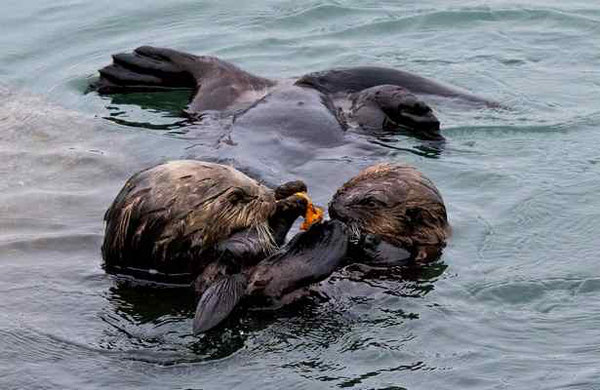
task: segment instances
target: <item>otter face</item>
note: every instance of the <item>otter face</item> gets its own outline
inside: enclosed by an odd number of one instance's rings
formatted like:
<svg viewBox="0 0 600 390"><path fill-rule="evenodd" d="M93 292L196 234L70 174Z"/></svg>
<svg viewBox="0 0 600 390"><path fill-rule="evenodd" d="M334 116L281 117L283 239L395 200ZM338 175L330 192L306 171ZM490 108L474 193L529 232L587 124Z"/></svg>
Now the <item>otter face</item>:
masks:
<svg viewBox="0 0 600 390"><path fill-rule="evenodd" d="M218 201L215 205L215 210L217 214L214 218L219 221L229 221L232 228L229 233L244 232L240 237L253 237L250 241L255 240L269 252L284 242L287 233L296 219L306 213L307 201L295 194L299 192L307 192L307 185L299 180L287 182L272 190L253 181L240 180L235 183L231 182L229 188L223 189L223 193L218 197ZM227 245L236 247L240 244L233 245L232 241L228 240Z"/></svg>
<svg viewBox="0 0 600 390"><path fill-rule="evenodd" d="M269 218L275 210L275 201L273 193L268 189L254 183L236 183L236 185L229 186L221 189L222 192L215 198L213 202L209 202L209 206L205 213L203 220L205 226L213 227L205 233L205 239L207 243L211 242L215 242L228 236L234 232L250 228L259 231L261 239L266 245L273 240L267 223ZM221 232L219 227L213 225L219 225L227 228L227 231ZM210 233L217 233L214 238Z"/></svg>
<svg viewBox="0 0 600 390"><path fill-rule="evenodd" d="M330 217L346 223L350 229L353 242L363 247L364 251L376 244L378 253L382 253L384 246L391 245L402 248L411 253L418 261L433 256L444 246L448 231L446 211L441 197L434 185L414 168L408 166L389 164L379 164L364 170L341 187L334 196L329 206ZM383 251L390 254L395 252L388 248Z"/></svg>
<svg viewBox="0 0 600 390"><path fill-rule="evenodd" d="M366 233L376 234L388 237L394 241L406 231L404 224L406 208L402 204L402 200L406 197L399 193L394 193L393 187L400 187L402 183L378 178L374 180L354 180L351 185L345 184L335 195L329 206L330 217L346 223L350 227L354 240Z"/></svg>
<svg viewBox="0 0 600 390"><path fill-rule="evenodd" d="M155 172L151 172L154 206L165 207L171 215L167 220L168 229L174 236L181 235L193 237L193 246L207 247L227 238L232 234L247 229L256 231L260 240L266 247L273 246L268 224L268 220L275 210L276 203L273 191L233 168L228 166L206 162L181 160L169 162L155 168Z"/></svg>

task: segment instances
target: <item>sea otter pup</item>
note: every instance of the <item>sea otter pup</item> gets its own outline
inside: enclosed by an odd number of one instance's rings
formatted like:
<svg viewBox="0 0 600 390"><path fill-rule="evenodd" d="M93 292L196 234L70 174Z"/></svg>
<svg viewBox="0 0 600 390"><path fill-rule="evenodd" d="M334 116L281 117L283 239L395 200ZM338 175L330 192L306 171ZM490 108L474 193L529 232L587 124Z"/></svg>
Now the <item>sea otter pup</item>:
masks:
<svg viewBox="0 0 600 390"><path fill-rule="evenodd" d="M100 78L92 87L102 94L182 88L194 89L193 97L184 112L196 118L212 111L228 112L236 116L234 127L251 130L256 134L262 130L281 127L288 130L286 135L304 134L313 128L318 135L318 145L337 143L344 130L349 127L359 127L371 130L405 130L419 138L430 140L441 140L440 123L429 106L417 96L433 95L465 101L479 105L498 107L496 103L460 90L408 72L388 68L369 66L336 69L311 73L295 79L277 81L254 75L215 57L195 55L170 49L142 46L132 52L113 55L113 63L99 70Z"/></svg>
<svg viewBox="0 0 600 390"><path fill-rule="evenodd" d="M105 215L106 229L102 251L107 272L132 275L139 278L172 283L191 283L200 298L194 321L194 333L207 330L219 323L235 306L244 295L260 296L276 304L278 300L284 302L289 293L326 277L337 267L346 250L347 234L343 224L331 222L313 226L280 249L291 226L298 216L305 214L307 207L306 186L300 181L289 182L272 190L229 166L197 161L183 160L169 162L137 173L128 180Z"/></svg>
<svg viewBox="0 0 600 390"><path fill-rule="evenodd" d="M436 259L440 255L450 231L445 206L439 192L432 182L413 167L405 165L384 163L372 166L362 171L339 188L329 204L329 214L332 219L341 221L348 225L351 233L352 248L356 249L360 260L370 262L375 265L394 265L412 262L423 263Z"/></svg>

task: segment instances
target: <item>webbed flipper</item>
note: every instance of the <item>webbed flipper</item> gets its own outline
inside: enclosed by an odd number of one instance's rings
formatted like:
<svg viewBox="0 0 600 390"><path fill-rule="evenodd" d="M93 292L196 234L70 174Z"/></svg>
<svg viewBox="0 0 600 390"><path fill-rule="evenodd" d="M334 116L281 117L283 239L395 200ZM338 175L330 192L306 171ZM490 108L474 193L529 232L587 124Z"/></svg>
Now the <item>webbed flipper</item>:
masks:
<svg viewBox="0 0 600 390"><path fill-rule="evenodd" d="M348 232L345 224L338 221L330 221L313 225L309 230L298 234L284 247L274 254L259 263L248 276L237 274L222 277L207 288L202 295L198 303L193 325L194 334L202 333L216 326L230 314L245 294L249 294L263 298L267 300L277 301L286 294L320 281L329 276L333 271L339 267L346 254L348 239Z"/></svg>
<svg viewBox="0 0 600 390"><path fill-rule="evenodd" d="M106 94L139 91L145 91L178 88L196 89L197 85L195 70L198 57L190 54L169 49L156 48L148 46L143 46L136 49L131 53L121 53L113 55L113 63L99 70L100 78L93 87L100 93Z"/></svg>
<svg viewBox="0 0 600 390"><path fill-rule="evenodd" d="M226 276L220 279L210 286L203 294L198 302L193 323L193 331L194 335L210 330L226 318L233 310L244 295L246 290L247 280L245 276L241 274L233 274L235 275Z"/></svg>
<svg viewBox="0 0 600 390"><path fill-rule="evenodd" d="M477 104L492 107L502 107L499 103L493 101L454 87L405 71L390 68L371 66L361 66L349 68L340 68L306 74L297 80L296 84L303 86L314 88L324 93L337 93L341 92L352 93L359 92L366 89L380 85L393 85L402 87L415 94L434 95L465 100Z"/></svg>
<svg viewBox="0 0 600 390"><path fill-rule="evenodd" d="M171 49L148 46L137 47L132 53L120 53L113 56L113 63L99 70L100 79L90 87L103 94L172 89L191 89L195 91L186 112L195 113L207 110L221 110L227 108L245 91L263 89L274 84L270 80L255 76L242 70L234 65L215 57L205 56L197 56L192 54Z"/></svg>

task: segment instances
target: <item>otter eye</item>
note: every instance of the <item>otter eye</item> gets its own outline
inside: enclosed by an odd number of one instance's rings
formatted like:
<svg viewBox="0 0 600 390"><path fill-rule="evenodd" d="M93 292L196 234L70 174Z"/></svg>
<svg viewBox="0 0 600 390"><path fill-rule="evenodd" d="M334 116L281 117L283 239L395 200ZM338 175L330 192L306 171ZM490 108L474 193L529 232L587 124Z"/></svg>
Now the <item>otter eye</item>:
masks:
<svg viewBox="0 0 600 390"><path fill-rule="evenodd" d="M375 208L385 206L385 204L379 200L373 197L365 197L358 202L359 205L370 208Z"/></svg>
<svg viewBox="0 0 600 390"><path fill-rule="evenodd" d="M239 190L235 190L230 193L228 197L229 201L233 204L244 203L248 203L249 199L243 191Z"/></svg>

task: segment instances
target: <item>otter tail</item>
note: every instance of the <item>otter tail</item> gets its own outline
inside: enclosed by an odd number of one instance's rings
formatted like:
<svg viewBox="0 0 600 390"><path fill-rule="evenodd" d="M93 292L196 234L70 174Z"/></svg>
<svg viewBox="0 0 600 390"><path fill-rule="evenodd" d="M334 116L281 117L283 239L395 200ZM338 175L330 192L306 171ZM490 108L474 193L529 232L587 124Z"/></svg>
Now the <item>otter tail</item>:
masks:
<svg viewBox="0 0 600 390"><path fill-rule="evenodd" d="M194 335L207 331L216 326L227 317L245 294L246 287L248 282L245 276L241 274L234 274L223 278L211 285L203 294L198 302L193 323L193 331Z"/></svg>

